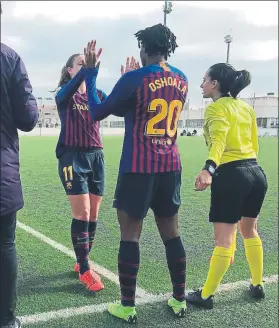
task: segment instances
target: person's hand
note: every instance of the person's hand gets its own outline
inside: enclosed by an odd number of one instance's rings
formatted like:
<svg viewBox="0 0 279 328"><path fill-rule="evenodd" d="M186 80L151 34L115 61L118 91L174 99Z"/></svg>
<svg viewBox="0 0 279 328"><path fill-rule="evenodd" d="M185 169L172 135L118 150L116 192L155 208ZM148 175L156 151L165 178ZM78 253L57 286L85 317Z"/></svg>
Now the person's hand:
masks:
<svg viewBox="0 0 279 328"><path fill-rule="evenodd" d="M138 61L136 61L134 57L131 57L131 60L130 57L127 57L125 68L124 65L121 65L121 75L123 75L128 72L131 71L135 70L140 68L140 65Z"/></svg>
<svg viewBox="0 0 279 328"><path fill-rule="evenodd" d="M206 189L206 188L212 184L212 177L208 171L206 170L202 170L198 175L196 178L195 185L195 190L198 191L202 191Z"/></svg>
<svg viewBox="0 0 279 328"><path fill-rule="evenodd" d="M84 67L89 68L99 68L100 64L99 58L102 52L102 48L100 48L97 52L96 47L96 40L89 41L86 48L84 48L84 54L85 60Z"/></svg>

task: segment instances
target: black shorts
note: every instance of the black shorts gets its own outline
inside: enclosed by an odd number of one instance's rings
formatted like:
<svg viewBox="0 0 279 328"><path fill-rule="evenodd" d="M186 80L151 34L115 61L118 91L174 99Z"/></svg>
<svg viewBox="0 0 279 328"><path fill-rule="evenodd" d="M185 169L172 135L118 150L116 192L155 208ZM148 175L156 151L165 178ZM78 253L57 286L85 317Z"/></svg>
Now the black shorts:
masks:
<svg viewBox="0 0 279 328"><path fill-rule="evenodd" d="M259 214L268 188L266 176L262 168L258 164L256 160L240 160L221 165L216 171L217 175L213 177L211 188L211 205L209 217L209 222L237 223L243 217L256 218Z"/></svg>
<svg viewBox="0 0 279 328"><path fill-rule="evenodd" d="M181 203L180 198L181 176L181 171L173 171L175 172L156 173L152 174L138 173L131 173L119 174L115 192L113 207L126 212L130 216L136 218L143 219L147 214L150 207L153 211L155 216L160 217L170 217L177 214Z"/></svg>
<svg viewBox="0 0 279 328"><path fill-rule="evenodd" d="M75 195L91 193L95 195L103 196L104 190L105 166L103 153L102 149L95 149L97 150L85 151L67 151L63 153L59 160L58 170L61 181L68 196L69 195Z"/></svg>

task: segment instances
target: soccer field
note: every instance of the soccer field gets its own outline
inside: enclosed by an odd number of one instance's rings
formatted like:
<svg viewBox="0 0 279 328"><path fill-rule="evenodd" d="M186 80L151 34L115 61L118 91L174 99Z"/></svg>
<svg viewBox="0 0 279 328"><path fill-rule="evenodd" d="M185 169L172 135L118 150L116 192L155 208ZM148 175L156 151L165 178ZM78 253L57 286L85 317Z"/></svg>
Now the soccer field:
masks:
<svg viewBox="0 0 279 328"><path fill-rule="evenodd" d="M21 171L25 202L25 208L18 213L17 250L19 259L18 304L17 314L22 318L25 327L47 328L52 327L116 328L126 326L126 324L108 315L105 303L119 299L119 289L117 285L117 258L120 234L118 223L112 203L122 145L122 136L103 137L106 166L106 190L100 212L97 235L91 259L99 265L95 268L102 274L105 288L102 292L92 295L79 283L77 274L73 272L74 261L70 235L71 213L68 201L59 179L55 154L56 137L20 137ZM259 229L263 242L265 255L264 266L264 274L266 278L266 300L259 302L251 302L245 293L248 285L249 271L245 258L242 239L238 236L235 262L229 270L216 297L214 310L208 311L190 308L186 317L182 319L175 319L166 304L167 294L171 292L171 285L166 264L164 247L161 243L151 211L145 220L140 244L141 250L141 263L138 280L138 326L147 328L182 327L198 328L203 327L221 328L236 327L246 328L250 327L273 328L278 327L278 152L278 138L260 138L260 161L268 177L269 188L259 223ZM209 190L202 193L194 192L194 179L205 161L207 150L202 137L179 138L179 147L183 165L182 204L180 215L180 229L187 253L187 290L200 287L205 281L211 254L213 249L213 230L207 219L210 194Z"/></svg>

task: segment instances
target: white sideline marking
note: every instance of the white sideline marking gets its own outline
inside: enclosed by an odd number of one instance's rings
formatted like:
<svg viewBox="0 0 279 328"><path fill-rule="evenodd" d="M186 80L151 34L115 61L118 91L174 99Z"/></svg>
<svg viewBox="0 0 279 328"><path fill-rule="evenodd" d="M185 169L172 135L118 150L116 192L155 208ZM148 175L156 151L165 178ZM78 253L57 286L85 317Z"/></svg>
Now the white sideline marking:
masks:
<svg viewBox="0 0 279 328"><path fill-rule="evenodd" d="M55 241L44 235L32 228L18 221L17 222L17 226L28 233L36 237L40 240L51 246L56 249L74 259L76 259L75 253L74 252L63 245L58 243ZM99 265L95 262L93 264L90 260L90 264L94 267L94 271L95 271L112 282L119 286L119 279L117 275L103 267ZM139 297L146 297L151 295L143 289L139 288L137 288L137 293Z"/></svg>
<svg viewBox="0 0 279 328"><path fill-rule="evenodd" d="M88 314L101 313L106 311L109 303L104 303L96 305L90 305L81 307L73 308L68 308L56 311L53 311L35 314L34 315L26 316L20 318L22 324L34 324L40 322L46 322L55 319L62 319L69 318L75 316L84 314ZM144 298L137 299L137 305L141 305L151 303L160 302L166 299L166 295L163 294L159 295L149 295Z"/></svg>
<svg viewBox="0 0 279 328"><path fill-rule="evenodd" d="M33 324L41 322L47 322L56 319L64 319L72 317L79 315L100 313L105 312L109 303L101 303L103 304L85 306L81 307L61 309L61 310L47 312L26 316L20 318L22 324ZM142 305L152 303L158 303L167 300L170 296L169 292L168 294L148 295L144 298L137 299L137 305ZM241 281L220 285L218 289L218 293L238 289L249 284L249 280ZM274 275L264 278L265 284L269 284L278 282L278 275Z"/></svg>

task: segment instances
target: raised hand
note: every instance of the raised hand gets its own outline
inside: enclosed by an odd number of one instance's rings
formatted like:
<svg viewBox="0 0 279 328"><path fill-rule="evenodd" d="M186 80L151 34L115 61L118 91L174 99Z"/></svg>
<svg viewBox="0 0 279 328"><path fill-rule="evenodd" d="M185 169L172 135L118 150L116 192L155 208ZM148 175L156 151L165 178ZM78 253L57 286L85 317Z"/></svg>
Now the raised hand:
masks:
<svg viewBox="0 0 279 328"><path fill-rule="evenodd" d="M123 75L128 72L131 71L135 70L140 68L140 65L138 61L136 61L134 57L131 57L131 60L130 57L127 57L125 68L124 65L121 65L121 75Z"/></svg>
<svg viewBox="0 0 279 328"><path fill-rule="evenodd" d="M99 68L100 64L99 58L102 52L102 48L100 48L97 52L96 47L96 40L91 40L93 41L88 42L86 49L85 47L84 50L85 64L84 66L88 68Z"/></svg>

